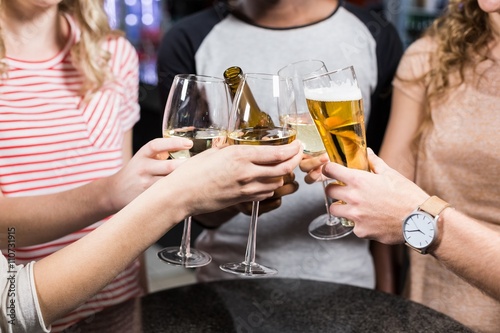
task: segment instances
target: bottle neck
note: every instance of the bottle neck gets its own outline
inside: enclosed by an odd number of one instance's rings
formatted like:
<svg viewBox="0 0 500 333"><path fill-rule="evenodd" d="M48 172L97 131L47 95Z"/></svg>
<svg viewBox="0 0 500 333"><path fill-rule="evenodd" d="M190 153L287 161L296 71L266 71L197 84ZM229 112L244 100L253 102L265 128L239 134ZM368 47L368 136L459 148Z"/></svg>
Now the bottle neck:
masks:
<svg viewBox="0 0 500 333"><path fill-rule="evenodd" d="M225 81L229 88L232 98L234 99L236 92L237 89L239 84L243 78L243 74L241 69L238 67L229 67L224 73L224 77Z"/></svg>

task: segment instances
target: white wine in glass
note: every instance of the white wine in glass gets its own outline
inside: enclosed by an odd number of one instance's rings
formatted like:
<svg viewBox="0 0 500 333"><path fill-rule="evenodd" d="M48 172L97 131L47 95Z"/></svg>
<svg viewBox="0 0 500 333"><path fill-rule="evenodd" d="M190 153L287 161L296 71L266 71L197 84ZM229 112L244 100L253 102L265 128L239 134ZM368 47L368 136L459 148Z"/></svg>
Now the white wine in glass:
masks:
<svg viewBox="0 0 500 333"><path fill-rule="evenodd" d="M173 151L169 152L171 158L177 159L188 158L213 147L219 146L226 143L230 103L230 97L228 89L223 79L208 76L189 74L179 74L174 78L165 109L163 123L163 137L181 137L189 139L193 142L192 148L188 150ZM211 256L205 252L191 248L191 216L184 220L184 227L180 246L164 248L158 252L159 258L168 263L189 268L201 267L211 262Z"/></svg>
<svg viewBox="0 0 500 333"><path fill-rule="evenodd" d="M243 77L236 92L231 112L228 130L228 143L235 145L282 145L290 143L295 140L296 132L286 121L286 117L282 117L283 113L294 104L294 96L291 81L269 74L254 74L246 73ZM221 270L234 274L250 277L272 275L277 273L276 269L255 262L256 252L256 236L259 204L256 200L252 206L252 214L250 220L249 235L244 260L240 262L228 263L220 265ZM252 92L259 110L267 115L272 121L260 122L256 125L251 125L250 117L251 117L250 107L240 101L248 100L245 95L248 91Z"/></svg>
<svg viewBox="0 0 500 333"><path fill-rule="evenodd" d="M296 130L297 134L297 137L302 143L304 155L305 154L312 156L317 156L322 154L326 152L323 143L316 127L309 113L298 113L293 116L287 116L290 126Z"/></svg>
<svg viewBox="0 0 500 333"><path fill-rule="evenodd" d="M278 76L292 80L294 89L295 99L294 109L289 110L292 113L284 115L289 118L289 123L297 132L297 138L302 141L304 155L316 156L326 152L322 140L309 112L306 100L304 94L303 83L303 79L315 75L327 72L327 68L323 61L319 60L307 59L309 60L303 60L289 64L282 68L278 72Z"/></svg>
<svg viewBox="0 0 500 333"><path fill-rule="evenodd" d="M362 94L357 82L354 68L350 66L342 69L304 79L304 90L309 110L317 127L331 161L338 163L350 168L369 170L367 155ZM343 217L339 217L342 225L353 228L353 222Z"/></svg>
<svg viewBox="0 0 500 333"><path fill-rule="evenodd" d="M284 67L278 71L278 75L282 77L291 78L294 85L296 110L295 115L288 115L290 124L297 129L297 137L303 144L304 150L304 154L312 156L317 156L326 152L323 142L316 125L311 116L304 93L303 79L328 72L325 63L320 60L309 59L292 63ZM316 239L325 240L330 240L342 238L352 233L352 228L343 226L340 219L330 213L329 208L331 201L329 197L324 193L325 213L316 218L309 224L308 229L309 234ZM329 181L325 176L321 183L324 192Z"/></svg>

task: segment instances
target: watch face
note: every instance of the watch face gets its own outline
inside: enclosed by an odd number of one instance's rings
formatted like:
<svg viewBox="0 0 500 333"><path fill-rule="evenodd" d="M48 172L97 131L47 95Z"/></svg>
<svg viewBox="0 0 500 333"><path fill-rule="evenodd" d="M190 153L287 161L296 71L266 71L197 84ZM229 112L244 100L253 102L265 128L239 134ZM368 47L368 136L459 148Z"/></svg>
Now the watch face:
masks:
<svg viewBox="0 0 500 333"><path fill-rule="evenodd" d="M409 245L418 249L424 249L428 247L432 242L436 236L436 226L435 219L431 215L424 212L414 212L405 219L403 226L403 234L406 241Z"/></svg>

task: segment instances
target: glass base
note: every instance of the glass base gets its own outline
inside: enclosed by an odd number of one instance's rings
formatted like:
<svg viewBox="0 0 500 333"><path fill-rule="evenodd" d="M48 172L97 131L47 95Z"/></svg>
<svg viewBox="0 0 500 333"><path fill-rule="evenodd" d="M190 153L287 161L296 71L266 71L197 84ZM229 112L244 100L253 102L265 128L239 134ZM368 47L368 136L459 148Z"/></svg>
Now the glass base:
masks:
<svg viewBox="0 0 500 333"><path fill-rule="evenodd" d="M308 228L309 234L314 238L321 240L332 240L341 238L351 234L353 230L353 226L345 226L344 224L350 225L352 223L348 220L340 217L332 217L332 221L329 221L329 215L321 215L311 222Z"/></svg>
<svg viewBox="0 0 500 333"><path fill-rule="evenodd" d="M239 263L229 263L220 265L220 269L225 272L248 277L261 277L270 275L274 275L278 273L276 269L264 266L256 263L248 264L243 262Z"/></svg>
<svg viewBox="0 0 500 333"><path fill-rule="evenodd" d="M186 256L181 253L179 247L168 247L159 251L157 254L160 259L168 264L180 266L188 268L193 268L205 266L211 262L212 258L208 253L199 250L193 249L190 250L190 255Z"/></svg>

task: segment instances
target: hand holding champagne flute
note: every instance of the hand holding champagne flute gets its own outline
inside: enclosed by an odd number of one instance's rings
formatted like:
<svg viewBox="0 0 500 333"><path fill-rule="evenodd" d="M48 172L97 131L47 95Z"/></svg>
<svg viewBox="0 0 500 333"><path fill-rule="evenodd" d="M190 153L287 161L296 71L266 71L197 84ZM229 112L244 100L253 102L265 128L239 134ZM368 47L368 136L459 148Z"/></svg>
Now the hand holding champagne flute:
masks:
<svg viewBox="0 0 500 333"><path fill-rule="evenodd" d="M283 110L293 107L294 99L291 82L276 75L266 74L244 74L243 79L240 83L235 95L228 128L228 143L235 145L282 145L290 143L295 139L296 131L289 126L282 114ZM278 270L260 264L255 261L256 255L256 238L259 201L254 201L253 205L245 257L243 262L227 263L220 266L222 271L245 276L260 276L276 274ZM266 113L267 117L255 117L256 112ZM264 121L252 122L251 118L258 119L269 119L273 121ZM246 102L241 102L252 100L256 102L251 106ZM253 98L246 97L251 91Z"/></svg>
<svg viewBox="0 0 500 333"><path fill-rule="evenodd" d="M319 60L303 60L286 65L278 71L278 76L292 80L295 97L295 103L294 108L289 109L291 113L283 115L288 117L290 125L296 129L298 139L300 139L304 148L303 153L312 156L316 156L324 153L325 149L321 138L309 112L306 100L304 94L303 79L312 76L327 72L326 64Z"/></svg>
<svg viewBox="0 0 500 333"><path fill-rule="evenodd" d="M223 79L201 75L185 74L180 74L175 76L168 98L164 113L163 126L163 134L165 138L177 136L189 139L193 141L192 149L173 152L170 152L170 156L175 159L189 158L210 148L225 144L226 140L230 102L228 89ZM158 257L168 263L189 268L200 267L210 263L212 257L205 252L190 248L191 222L191 216L184 220L184 228L180 247L168 247L158 252Z"/></svg>
<svg viewBox="0 0 500 333"><path fill-rule="evenodd" d="M350 66L339 70L304 79L304 91L310 113L317 127L331 161L352 168L364 170L369 170L367 157L362 95L357 83L354 67ZM354 222L340 217L341 223L345 226L352 227Z"/></svg>
<svg viewBox="0 0 500 333"><path fill-rule="evenodd" d="M297 138L300 139L304 147L304 154L312 156L317 156L325 153L325 148L321 137L309 111L306 99L304 93L304 88L303 79L328 72L325 64L319 60L303 60L287 65L278 71L278 76L292 79L295 95L295 102L296 109L293 115L287 115L290 119L290 123L297 131ZM324 193L324 197L326 212L327 213L317 217L309 224L308 229L310 235L316 239L325 240L329 240L338 239L346 236L352 232L352 228L343 226L340 219L330 213L329 208L332 200ZM329 180L323 177L322 184L324 192Z"/></svg>

